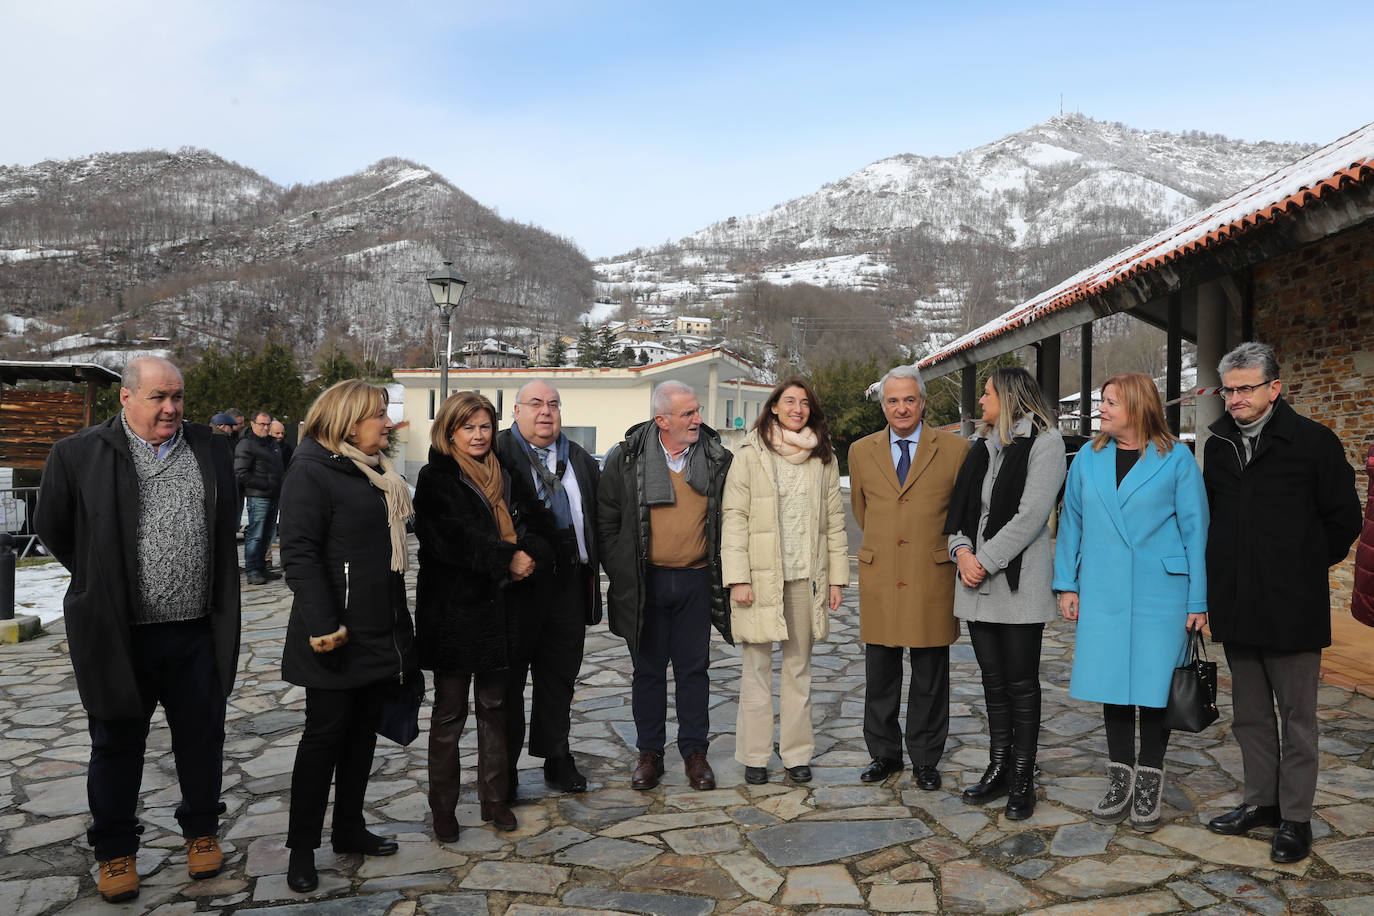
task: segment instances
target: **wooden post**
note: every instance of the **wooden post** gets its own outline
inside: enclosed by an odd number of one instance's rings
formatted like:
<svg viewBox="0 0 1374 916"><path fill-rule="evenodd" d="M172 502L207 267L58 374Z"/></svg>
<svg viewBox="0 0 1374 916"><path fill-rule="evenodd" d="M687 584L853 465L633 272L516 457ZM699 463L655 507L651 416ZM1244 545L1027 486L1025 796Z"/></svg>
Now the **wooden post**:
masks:
<svg viewBox="0 0 1374 916"><path fill-rule="evenodd" d="M1079 435L1087 437L1092 435L1092 323L1088 322L1080 327L1080 348L1081 352L1080 371L1079 425Z"/></svg>

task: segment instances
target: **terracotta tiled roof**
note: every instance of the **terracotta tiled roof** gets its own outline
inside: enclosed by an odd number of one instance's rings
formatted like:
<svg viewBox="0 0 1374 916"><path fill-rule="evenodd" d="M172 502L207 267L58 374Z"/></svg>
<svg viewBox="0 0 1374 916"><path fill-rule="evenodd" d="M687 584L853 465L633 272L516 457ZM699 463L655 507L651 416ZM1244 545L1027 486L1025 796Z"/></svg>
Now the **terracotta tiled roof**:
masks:
<svg viewBox="0 0 1374 916"><path fill-rule="evenodd" d="M1257 181L1234 195L1136 245L1114 254L921 359L917 365L926 367L1099 294L1178 259L1224 243L1297 212L1354 185L1374 185L1374 122Z"/></svg>

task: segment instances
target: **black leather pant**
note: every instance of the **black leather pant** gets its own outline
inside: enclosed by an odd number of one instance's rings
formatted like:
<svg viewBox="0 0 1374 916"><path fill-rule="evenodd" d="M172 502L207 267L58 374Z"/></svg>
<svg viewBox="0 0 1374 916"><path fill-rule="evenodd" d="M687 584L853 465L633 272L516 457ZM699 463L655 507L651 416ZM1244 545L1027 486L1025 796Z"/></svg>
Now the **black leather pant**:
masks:
<svg viewBox="0 0 1374 916"><path fill-rule="evenodd" d="M508 771L504 721L507 674L504 670L478 673L434 673L435 696L431 719L428 749L429 799L432 812L453 814L460 795L460 743L468 713L469 686L474 686L478 742L478 794L480 800L504 804L508 789Z"/></svg>
<svg viewBox="0 0 1374 916"><path fill-rule="evenodd" d="M968 627L975 654L980 666L989 726L990 746L994 748L1013 747L1018 757L1034 759L1037 748L1041 709L1041 693L1039 679L1039 665L1044 624L1004 624L969 621Z"/></svg>

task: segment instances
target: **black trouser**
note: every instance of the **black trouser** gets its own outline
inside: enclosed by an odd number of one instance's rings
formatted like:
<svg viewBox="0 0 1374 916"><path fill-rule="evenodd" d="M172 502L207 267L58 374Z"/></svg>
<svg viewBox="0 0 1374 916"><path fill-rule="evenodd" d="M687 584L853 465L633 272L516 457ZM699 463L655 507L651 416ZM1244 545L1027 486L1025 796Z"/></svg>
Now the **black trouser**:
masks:
<svg viewBox="0 0 1374 916"><path fill-rule="evenodd" d="M533 686L529 724L529 748L531 755L548 759L562 758L569 753L570 708L583 657L587 608L592 584L590 567L580 565L554 577L519 610L519 652L515 664L509 669L505 727L509 766L514 769L519 758L525 735L524 687L528 676Z"/></svg>
<svg viewBox="0 0 1374 916"><path fill-rule="evenodd" d="M1162 770L1170 732L1164 725L1165 709L1143 706L1104 704L1104 719L1110 761L1131 766L1138 764ZM1136 716L1137 708L1139 712L1140 751L1137 759L1135 746Z"/></svg>
<svg viewBox="0 0 1374 916"><path fill-rule="evenodd" d="M991 748L1014 747L1019 757L1034 757L1037 749L1041 707L1039 665L1044 624L1005 624L969 621L968 626L971 642L981 671Z"/></svg>
<svg viewBox="0 0 1374 916"><path fill-rule="evenodd" d="M908 689L905 741L912 766L935 766L944 752L949 727L949 646L907 648L865 644L866 682L863 734L871 757L900 761L902 757L899 721L903 653L910 652L911 677Z"/></svg>
<svg viewBox="0 0 1374 916"><path fill-rule="evenodd" d="M362 807L376 743L376 727L384 694L384 683L378 683L356 688L337 690L307 687L305 729L299 744L292 774L288 834L285 846L292 849L314 849L319 847L331 782L336 788L331 832L335 840L345 835L355 835L365 829Z"/></svg>
<svg viewBox="0 0 1374 916"><path fill-rule="evenodd" d="M478 801L504 804L509 793L507 747L503 729L503 707L507 691L506 670L473 673L434 673L435 690L428 745L429 801L435 815L453 815L460 793L460 742L468 715L470 686L475 696L478 744Z"/></svg>
<svg viewBox="0 0 1374 916"><path fill-rule="evenodd" d="M186 838L218 834L218 817L226 808L220 800L226 702L218 677L210 617L190 621L136 625L130 627L131 659L143 707L139 719L89 719L91 750L86 792L94 823L86 835L99 861L137 853L141 830L136 814L150 720L158 703L162 704L171 734L173 752L182 798L175 815Z"/></svg>
<svg viewBox="0 0 1374 916"><path fill-rule="evenodd" d="M637 731L637 749L662 754L666 740L667 692L667 666L673 665L679 750L684 759L694 750L706 751L709 746L709 658L711 619L711 571L707 566L699 569L674 569L648 567L643 626L637 652L633 654L632 709Z"/></svg>

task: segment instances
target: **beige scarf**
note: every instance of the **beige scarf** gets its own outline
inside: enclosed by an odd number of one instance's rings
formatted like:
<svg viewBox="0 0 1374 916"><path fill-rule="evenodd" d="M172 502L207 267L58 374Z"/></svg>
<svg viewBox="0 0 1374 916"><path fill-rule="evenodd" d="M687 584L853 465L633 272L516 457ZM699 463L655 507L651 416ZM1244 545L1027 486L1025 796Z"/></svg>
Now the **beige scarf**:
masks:
<svg viewBox="0 0 1374 916"><path fill-rule="evenodd" d="M403 573L408 567L408 553L405 523L414 514L409 489L405 481L395 470L388 458L381 452L369 456L349 443L342 442L338 453L348 458L362 471L372 485L382 491L385 497L392 549L391 570Z"/></svg>
<svg viewBox="0 0 1374 916"><path fill-rule="evenodd" d="M504 480L501 468L493 449L489 449L483 459L479 461L460 449L455 449L454 456L463 473L471 479L486 498L492 509L502 539L508 543L517 543L517 537L512 518L504 497Z"/></svg>
<svg viewBox="0 0 1374 916"><path fill-rule="evenodd" d="M773 424L768 430L768 444L771 450L791 464L798 465L805 463L811 456L812 451L819 445L819 439L815 431L810 427L804 427L798 432L791 431L779 424Z"/></svg>

